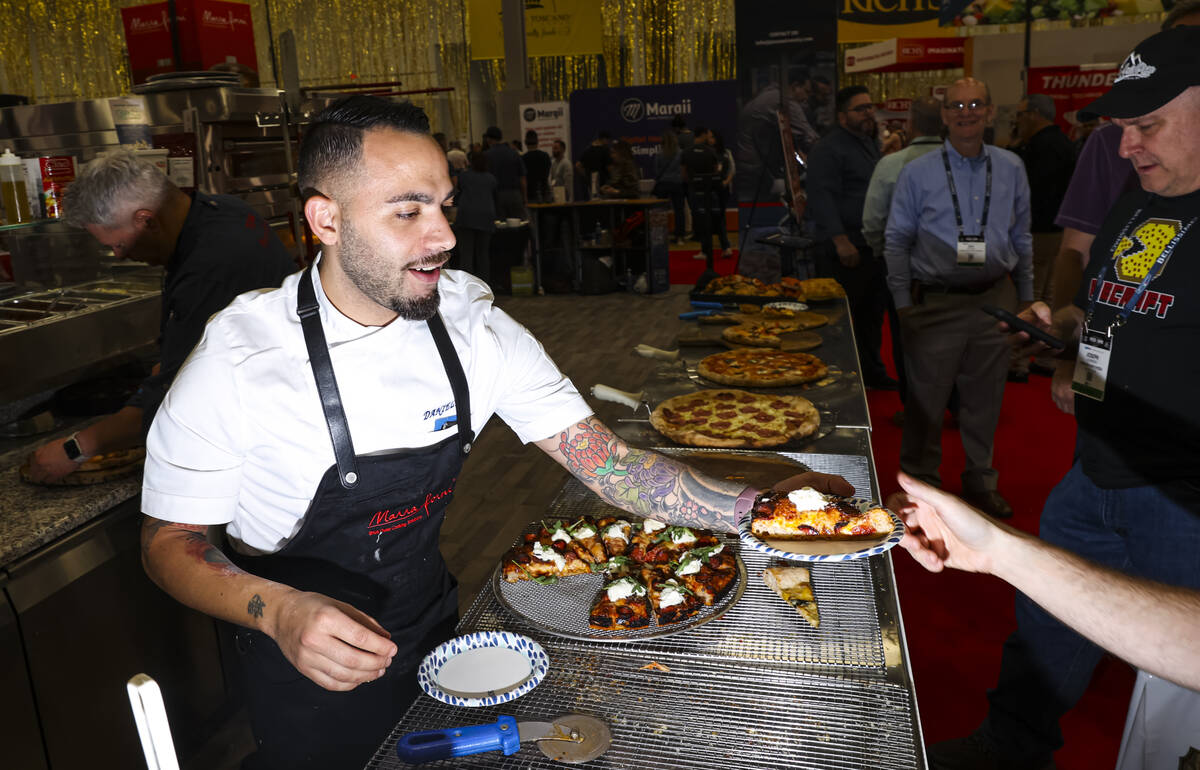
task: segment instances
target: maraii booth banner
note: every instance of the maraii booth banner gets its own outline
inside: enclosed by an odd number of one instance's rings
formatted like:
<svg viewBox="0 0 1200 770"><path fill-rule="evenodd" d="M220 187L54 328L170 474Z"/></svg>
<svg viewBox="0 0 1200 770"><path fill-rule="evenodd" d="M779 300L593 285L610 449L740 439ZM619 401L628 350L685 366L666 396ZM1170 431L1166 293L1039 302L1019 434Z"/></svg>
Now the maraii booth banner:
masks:
<svg viewBox="0 0 1200 770"><path fill-rule="evenodd" d="M689 128L706 127L721 135L728 148L735 134L737 90L736 81L713 81L667 85L577 90L570 95L570 120L572 143L576 157L592 142L599 130L608 130L613 139L629 142L644 178L655 178L655 158L659 153L663 133L677 116L683 118Z"/></svg>
<svg viewBox="0 0 1200 770"><path fill-rule="evenodd" d="M562 140L566 146L565 158L573 158L570 131L570 122L567 102L557 101L523 104L519 106L520 130L520 137L523 141L526 131L533 130L538 134L538 144L540 150L551 153L552 145L555 140Z"/></svg>

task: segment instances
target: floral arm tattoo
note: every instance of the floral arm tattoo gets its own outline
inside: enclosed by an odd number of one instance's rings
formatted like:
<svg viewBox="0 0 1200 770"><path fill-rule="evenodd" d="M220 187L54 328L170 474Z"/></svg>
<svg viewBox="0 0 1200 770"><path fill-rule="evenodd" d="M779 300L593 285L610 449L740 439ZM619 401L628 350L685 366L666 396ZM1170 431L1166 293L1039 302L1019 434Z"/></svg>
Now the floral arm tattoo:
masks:
<svg viewBox="0 0 1200 770"><path fill-rule="evenodd" d="M171 531L184 538L185 544L185 553L191 558L224 575L233 575L242 573L221 550L207 540L208 525L196 525L173 523L145 515L141 535L141 542L143 561L148 556L152 541L163 528L170 527Z"/></svg>
<svg viewBox="0 0 1200 770"><path fill-rule="evenodd" d="M736 532L734 504L746 485L706 476L677 460L651 451L630 447L593 416L539 444L578 479L608 502L629 512L645 517L651 517L686 526Z"/></svg>

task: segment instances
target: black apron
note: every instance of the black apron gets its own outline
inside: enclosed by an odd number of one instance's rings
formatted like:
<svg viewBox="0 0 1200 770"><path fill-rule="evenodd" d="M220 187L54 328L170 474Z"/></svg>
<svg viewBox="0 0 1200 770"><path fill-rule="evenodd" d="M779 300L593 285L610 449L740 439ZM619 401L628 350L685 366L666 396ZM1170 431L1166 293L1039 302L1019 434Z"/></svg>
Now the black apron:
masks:
<svg viewBox="0 0 1200 770"><path fill-rule="evenodd" d="M351 605L378 620L399 648L385 676L347 692L328 692L298 672L266 634L241 627L235 630L235 641L246 679L246 694L259 751L245 763L247 768L362 768L418 693L415 672L425 654L452 635L457 617L457 583L447 569L439 549L439 531L472 437L467 380L439 314L428 321L456 403L458 434L430 447L363 456L355 455L320 320L310 268L300 276L297 308L337 461L324 474L296 535L277 553L260 556L231 555L245 571L306 591L318 592Z"/></svg>

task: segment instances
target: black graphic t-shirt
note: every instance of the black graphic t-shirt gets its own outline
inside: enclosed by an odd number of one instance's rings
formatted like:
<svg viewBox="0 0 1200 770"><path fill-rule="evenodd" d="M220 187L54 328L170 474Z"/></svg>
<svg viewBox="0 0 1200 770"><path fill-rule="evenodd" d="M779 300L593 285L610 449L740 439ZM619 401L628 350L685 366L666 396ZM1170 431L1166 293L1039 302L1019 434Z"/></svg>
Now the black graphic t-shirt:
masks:
<svg viewBox="0 0 1200 770"><path fill-rule="evenodd" d="M1138 191L1123 196L1113 207L1093 242L1089 263L1075 304L1087 311L1093 297L1095 301L1091 330L1104 330L1133 299L1140 284L1166 250L1169 255L1134 306L1125 325L1112 331L1112 349L1104 401L1076 395L1075 407L1079 428L1078 448L1083 471L1101 488L1122 488L1179 480L1200 480L1200 191L1168 199ZM1098 275L1107 264L1103 281Z"/></svg>

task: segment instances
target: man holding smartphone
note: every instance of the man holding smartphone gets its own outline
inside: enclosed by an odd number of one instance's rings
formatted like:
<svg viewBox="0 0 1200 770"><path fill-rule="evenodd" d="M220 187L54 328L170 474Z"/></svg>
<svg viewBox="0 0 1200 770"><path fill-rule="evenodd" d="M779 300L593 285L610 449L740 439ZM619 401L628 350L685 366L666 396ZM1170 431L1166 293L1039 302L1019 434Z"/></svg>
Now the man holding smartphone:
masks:
<svg viewBox="0 0 1200 770"><path fill-rule="evenodd" d="M1052 314L1044 303L1036 303L1020 316L1062 339L1079 343L1073 385L1079 431L1075 464L1046 500L1039 533L1046 542L1119 571L1177 586L1200 588L1200 405L1194 393L1200 373L1200 303L1194 298L1200 285L1200 133L1200 28L1181 27L1158 33L1139 44L1126 59L1111 91L1080 113L1109 117L1122 129L1120 155L1130 161L1142 187L1119 198L1097 234L1075 303ZM989 693L990 712L982 726L970 736L930 747L932 768L1051 768L1053 752L1063 744L1058 721L1085 692L1102 651L1018 593L1016 603L1017 630L1005 644L998 686Z"/></svg>

